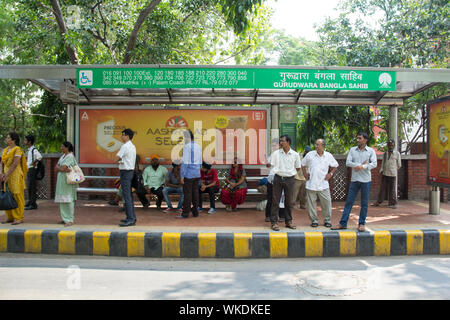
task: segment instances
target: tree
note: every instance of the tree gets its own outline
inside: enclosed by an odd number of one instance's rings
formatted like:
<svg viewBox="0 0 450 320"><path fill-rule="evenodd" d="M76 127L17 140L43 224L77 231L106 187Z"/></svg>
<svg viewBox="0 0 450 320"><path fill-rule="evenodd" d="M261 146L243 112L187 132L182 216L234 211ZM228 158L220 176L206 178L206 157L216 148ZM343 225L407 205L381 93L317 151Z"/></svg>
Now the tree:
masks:
<svg viewBox="0 0 450 320"><path fill-rule="evenodd" d="M142 2L137 0L3 0L4 9L0 14L0 60L2 64L142 64L203 64L226 63L233 61L240 63L259 63L262 59L261 53L256 50L262 32L267 28L268 12L262 5L263 0L155 0ZM37 135L56 140L49 140L50 151L58 151L61 137L46 131L52 121L59 121L65 118L65 110L58 99L52 99L45 93L40 104L33 109L34 127L42 131ZM60 126L61 133L65 132L65 126Z"/></svg>
<svg viewBox="0 0 450 320"><path fill-rule="evenodd" d="M374 143L372 128L371 114L367 107L353 106L348 107L336 106L305 106L300 109L299 121L297 128L299 144L296 145L303 151L306 145L312 146L316 140L321 138L325 139L327 151L336 154L346 154L350 148L355 145L356 134L362 131L369 135L369 140L368 144Z"/></svg>

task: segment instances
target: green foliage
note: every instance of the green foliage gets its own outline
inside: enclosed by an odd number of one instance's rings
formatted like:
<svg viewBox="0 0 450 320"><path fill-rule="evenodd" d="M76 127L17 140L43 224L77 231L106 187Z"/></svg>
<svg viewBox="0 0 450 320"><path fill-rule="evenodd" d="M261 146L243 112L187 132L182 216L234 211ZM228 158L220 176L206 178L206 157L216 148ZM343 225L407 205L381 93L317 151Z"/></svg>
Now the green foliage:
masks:
<svg viewBox="0 0 450 320"><path fill-rule="evenodd" d="M32 108L33 117L33 122L35 130L31 133L35 135L36 141L35 143L41 152L59 152L60 150L61 143L66 140L66 106L56 97L48 92L44 92L41 98L41 102Z"/></svg>
<svg viewBox="0 0 450 320"><path fill-rule="evenodd" d="M324 57L326 65L365 66L371 66L388 67L392 66L409 67L448 67L448 18L450 14L450 6L447 0L431 0L427 1L413 0L396 1L390 0L345 0L342 4L340 17L333 19L328 18L324 24L317 29L321 40L320 44Z"/></svg>
<svg viewBox="0 0 450 320"><path fill-rule="evenodd" d="M356 134L362 131L366 132L369 136L368 146L374 143L372 128L371 114L367 107L353 106L346 107L340 106L302 106L300 112L298 126L298 143L297 147L302 151L308 145L314 148L314 144L317 139L325 139L326 143L326 150L335 154L346 154L351 147L356 145Z"/></svg>

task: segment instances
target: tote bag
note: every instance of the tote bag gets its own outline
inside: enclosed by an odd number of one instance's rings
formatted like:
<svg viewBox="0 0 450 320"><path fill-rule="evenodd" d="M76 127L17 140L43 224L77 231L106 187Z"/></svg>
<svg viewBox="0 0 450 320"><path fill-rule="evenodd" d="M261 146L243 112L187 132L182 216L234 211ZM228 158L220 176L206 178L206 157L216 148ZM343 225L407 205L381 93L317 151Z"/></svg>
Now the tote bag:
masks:
<svg viewBox="0 0 450 320"><path fill-rule="evenodd" d="M81 169L76 163L74 166L69 166L70 172L66 173L66 180L67 184L78 184L83 182L84 180L85 182L85 177L82 170Z"/></svg>
<svg viewBox="0 0 450 320"><path fill-rule="evenodd" d="M17 208L19 206L18 205L12 193L8 191L5 183L4 188L3 187L0 191L0 210L12 210Z"/></svg>

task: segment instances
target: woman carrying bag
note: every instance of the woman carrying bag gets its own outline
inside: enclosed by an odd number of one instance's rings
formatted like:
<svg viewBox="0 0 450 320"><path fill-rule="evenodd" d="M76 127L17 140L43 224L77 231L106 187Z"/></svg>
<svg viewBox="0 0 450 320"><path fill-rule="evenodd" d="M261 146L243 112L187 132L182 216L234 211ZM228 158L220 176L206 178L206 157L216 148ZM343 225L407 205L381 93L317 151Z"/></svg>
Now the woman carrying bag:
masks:
<svg viewBox="0 0 450 320"><path fill-rule="evenodd" d="M7 220L2 223L12 223L12 225L16 225L22 223L24 218L25 199L26 177L28 169L25 154L19 146L20 140L18 134L14 132L10 132L5 139L7 146L3 151L2 156L2 171L0 174L0 181L7 183L7 188L13 195L18 205L16 209L9 210L5 210Z"/></svg>
<svg viewBox="0 0 450 320"><path fill-rule="evenodd" d="M77 192L78 184L67 184L67 173L71 172L70 168L76 166L76 161L73 152L73 145L67 141L62 143L61 147L61 151L63 154L60 158L56 167L57 175L57 180L55 196L55 203L59 203L60 211L62 220L60 223L67 227L72 226L74 221L74 216L75 200L77 200Z"/></svg>

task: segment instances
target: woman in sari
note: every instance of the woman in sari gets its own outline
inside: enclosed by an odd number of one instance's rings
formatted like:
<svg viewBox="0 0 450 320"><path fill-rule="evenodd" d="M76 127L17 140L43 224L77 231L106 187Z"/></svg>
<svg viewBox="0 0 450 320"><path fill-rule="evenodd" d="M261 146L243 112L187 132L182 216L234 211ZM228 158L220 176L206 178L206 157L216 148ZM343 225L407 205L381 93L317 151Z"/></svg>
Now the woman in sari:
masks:
<svg viewBox="0 0 450 320"><path fill-rule="evenodd" d="M0 177L2 182L6 182L8 190L12 193L18 205L17 209L9 210L5 210L7 220L2 223L12 223L12 225L23 223L25 202L26 177L28 169L25 154L19 146L20 140L18 134L14 132L10 132L5 139L7 146L3 151L1 159L2 161L2 170Z"/></svg>
<svg viewBox="0 0 450 320"><path fill-rule="evenodd" d="M242 165L243 164L238 164L238 160L239 159L235 158L230 170L229 176L226 177L227 186L222 189L220 197L222 203L226 205L226 211L237 211L237 205L244 203L246 196L247 191L246 174L245 170Z"/></svg>
<svg viewBox="0 0 450 320"><path fill-rule="evenodd" d="M56 167L57 175L57 180L55 196L55 203L59 203L60 211L62 220L60 223L66 227L73 226L74 216L75 200L77 200L77 190L78 184L67 184L66 174L70 172L70 167L75 166L76 162L73 152L73 145L69 142L62 142L61 151L63 154L60 158Z"/></svg>

